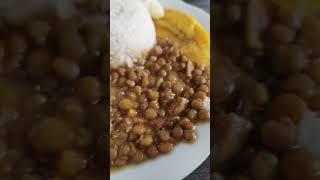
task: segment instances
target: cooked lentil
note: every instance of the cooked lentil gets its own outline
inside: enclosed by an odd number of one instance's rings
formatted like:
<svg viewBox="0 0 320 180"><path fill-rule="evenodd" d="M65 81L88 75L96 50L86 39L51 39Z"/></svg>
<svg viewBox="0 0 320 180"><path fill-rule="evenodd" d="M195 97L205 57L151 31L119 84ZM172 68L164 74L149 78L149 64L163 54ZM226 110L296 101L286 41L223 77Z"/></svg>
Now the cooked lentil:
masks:
<svg viewBox="0 0 320 180"><path fill-rule="evenodd" d="M195 122L209 122L209 112L203 108L203 99L210 95L209 88L210 81L209 68L205 68L188 60L179 52L179 48L169 41L159 40L159 42L145 59L139 61L131 68L125 67L121 67L117 69L112 69L110 74L111 90L112 98L111 96L110 147L110 158L112 167L117 167L132 164L141 163L149 159L155 158L162 154L169 153L178 142L183 141L191 143L197 139ZM191 70L192 76L188 76L186 62L193 65L195 70ZM123 151L124 145L126 148L124 153ZM207 73L207 77L202 75ZM128 81L129 79L130 83L123 83ZM192 122L188 117L192 117ZM195 109L191 108L195 105ZM199 74L195 75L196 71ZM197 117L197 110L199 113Z"/></svg>

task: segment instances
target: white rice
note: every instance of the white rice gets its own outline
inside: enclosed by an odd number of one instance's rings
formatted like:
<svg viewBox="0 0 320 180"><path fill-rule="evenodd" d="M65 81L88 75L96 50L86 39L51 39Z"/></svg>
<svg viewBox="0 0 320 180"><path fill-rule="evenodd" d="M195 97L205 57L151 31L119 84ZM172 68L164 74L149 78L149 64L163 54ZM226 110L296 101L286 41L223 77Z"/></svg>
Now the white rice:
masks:
<svg viewBox="0 0 320 180"><path fill-rule="evenodd" d="M156 41L156 37L155 28L150 14L146 5L142 1L138 0L111 0L110 3L110 67L115 68L121 65L126 65L131 66L138 57L143 53L149 50L155 45Z"/></svg>

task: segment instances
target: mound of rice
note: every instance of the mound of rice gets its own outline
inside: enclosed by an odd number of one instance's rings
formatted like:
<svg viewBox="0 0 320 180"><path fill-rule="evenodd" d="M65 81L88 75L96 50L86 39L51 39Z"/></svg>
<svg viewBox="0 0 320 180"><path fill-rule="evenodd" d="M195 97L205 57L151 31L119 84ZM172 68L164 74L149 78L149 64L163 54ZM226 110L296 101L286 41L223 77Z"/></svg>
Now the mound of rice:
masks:
<svg viewBox="0 0 320 180"><path fill-rule="evenodd" d="M110 67L115 68L121 65L126 65L131 66L138 57L143 53L147 51L153 47L156 42L156 34L154 25L150 14L146 5L142 1L138 0L111 0L110 3Z"/></svg>

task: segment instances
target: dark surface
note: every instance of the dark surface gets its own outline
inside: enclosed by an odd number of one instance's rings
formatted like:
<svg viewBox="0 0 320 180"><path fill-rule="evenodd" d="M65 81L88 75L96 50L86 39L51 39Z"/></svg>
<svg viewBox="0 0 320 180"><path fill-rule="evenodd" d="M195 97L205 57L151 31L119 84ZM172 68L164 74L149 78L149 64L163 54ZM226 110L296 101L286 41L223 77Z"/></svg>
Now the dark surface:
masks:
<svg viewBox="0 0 320 180"><path fill-rule="evenodd" d="M193 172L188 176L183 180L209 180L210 178L210 164L209 157L206 161Z"/></svg>
<svg viewBox="0 0 320 180"><path fill-rule="evenodd" d="M209 12L210 8L210 0L185 0L185 2L189 3L198 7L206 11L207 12Z"/></svg>
<svg viewBox="0 0 320 180"><path fill-rule="evenodd" d="M209 180L210 178L210 162L209 157L206 161L193 172L187 177L183 180ZM189 0L185 2L188 2L203 9L207 12L211 11L210 10L210 0Z"/></svg>

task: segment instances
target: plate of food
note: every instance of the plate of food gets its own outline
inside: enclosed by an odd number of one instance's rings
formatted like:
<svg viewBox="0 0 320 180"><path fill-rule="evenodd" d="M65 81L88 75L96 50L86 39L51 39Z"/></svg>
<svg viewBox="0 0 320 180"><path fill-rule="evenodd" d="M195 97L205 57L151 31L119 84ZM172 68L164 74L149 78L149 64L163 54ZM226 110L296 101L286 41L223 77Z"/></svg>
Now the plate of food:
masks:
<svg viewBox="0 0 320 180"><path fill-rule="evenodd" d="M183 179L200 165L210 154L210 59L210 16L203 11L178 0L145 1L141 0L110 0L110 167L112 180L136 179L173 180Z"/></svg>

